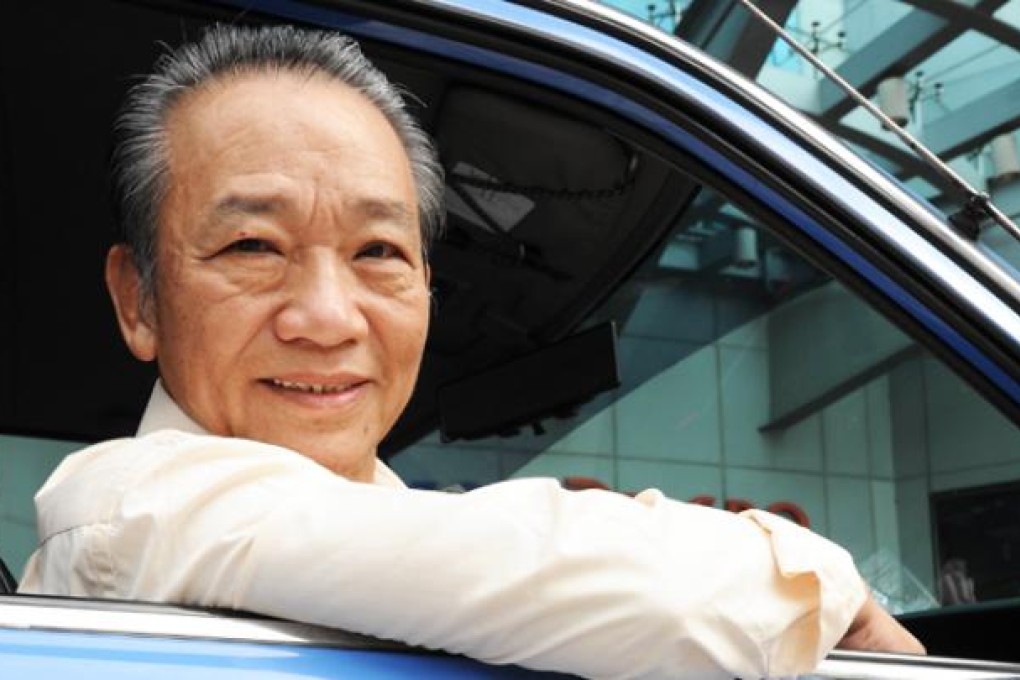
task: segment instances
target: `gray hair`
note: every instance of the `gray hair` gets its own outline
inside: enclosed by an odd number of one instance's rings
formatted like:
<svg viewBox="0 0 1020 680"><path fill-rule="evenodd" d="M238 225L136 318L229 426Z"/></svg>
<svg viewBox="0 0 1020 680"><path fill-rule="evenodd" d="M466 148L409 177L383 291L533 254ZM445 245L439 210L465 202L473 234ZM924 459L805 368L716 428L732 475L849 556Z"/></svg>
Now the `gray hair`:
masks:
<svg viewBox="0 0 1020 680"><path fill-rule="evenodd" d="M442 225L443 172L430 139L407 110L401 93L362 53L355 40L333 33L278 26L256 28L216 25L207 29L199 40L165 52L156 63L154 72L130 90L114 126L113 169L113 193L118 216L119 241L127 244L140 274L143 293L150 296L154 291L156 259L155 252L158 216L168 188L166 124L170 112L183 96L218 78L253 72L292 71L302 74L322 73L358 91L378 108L398 134L409 159L416 188L423 248L425 252Z"/></svg>

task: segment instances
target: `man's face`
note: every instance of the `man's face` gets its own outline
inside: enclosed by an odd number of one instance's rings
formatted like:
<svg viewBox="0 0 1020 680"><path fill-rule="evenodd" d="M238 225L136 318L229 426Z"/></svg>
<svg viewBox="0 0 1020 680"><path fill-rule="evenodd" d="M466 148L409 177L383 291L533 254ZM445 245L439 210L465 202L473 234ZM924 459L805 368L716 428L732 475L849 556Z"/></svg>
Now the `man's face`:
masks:
<svg viewBox="0 0 1020 680"><path fill-rule="evenodd" d="M406 405L416 379L428 322L428 270L422 258L415 189L407 156L390 124L360 93L323 77L285 73L238 76L206 87L183 100L169 120L169 192L162 206L157 243L157 291L151 315L152 350L169 393L192 418L215 434L248 438L289 447L354 480L371 480L376 447Z"/></svg>

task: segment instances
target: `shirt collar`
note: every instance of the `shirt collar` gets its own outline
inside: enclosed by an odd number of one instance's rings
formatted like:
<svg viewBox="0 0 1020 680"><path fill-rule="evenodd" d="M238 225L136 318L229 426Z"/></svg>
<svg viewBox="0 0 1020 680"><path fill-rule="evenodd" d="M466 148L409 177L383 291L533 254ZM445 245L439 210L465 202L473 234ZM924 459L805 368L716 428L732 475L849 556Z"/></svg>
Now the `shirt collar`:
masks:
<svg viewBox="0 0 1020 680"><path fill-rule="evenodd" d="M198 435L211 435L208 431L189 417L173 400L163 387L161 381L157 381L153 389L137 431L137 436L143 436L159 430L175 430ZM406 486L395 473L382 462L376 459L373 481L376 485L399 488L406 488Z"/></svg>
<svg viewBox="0 0 1020 680"><path fill-rule="evenodd" d="M161 381L157 381L153 389L146 408L137 430L137 436L143 436L159 430L175 430L198 435L210 435L208 431L189 417L172 399L163 387Z"/></svg>

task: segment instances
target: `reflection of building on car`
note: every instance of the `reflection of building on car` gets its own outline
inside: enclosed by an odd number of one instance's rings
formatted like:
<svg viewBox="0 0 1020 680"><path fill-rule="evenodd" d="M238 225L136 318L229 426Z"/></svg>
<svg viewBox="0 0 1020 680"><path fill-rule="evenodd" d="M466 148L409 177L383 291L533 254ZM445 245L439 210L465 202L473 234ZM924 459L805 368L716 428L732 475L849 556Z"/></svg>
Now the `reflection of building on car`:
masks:
<svg viewBox="0 0 1020 680"><path fill-rule="evenodd" d="M592 16L575 23L521 7L428 7L445 21L429 24L429 13L338 2L335 9L263 6L266 15L329 25L360 34L370 54L425 103L421 113L440 142L450 179L451 227L434 254L436 312L421 391L387 448L391 463L407 478L440 487L520 476L586 477L622 491L657 486L673 497L755 505L801 512L813 528L847 545L860 563L882 553L895 561L894 586L914 579L929 594L939 594L949 536L967 532L967 513L994 506L995 487L950 506L929 503L930 494L990 485L1012 463L1018 447L1016 287L990 260L948 230L945 220L775 102L679 47ZM97 235L80 226L107 222L98 188L60 174L69 200L53 202L38 174L100 167L101 137L125 75L144 70L154 38L176 43L180 28L227 16L222 4L166 3L170 13L131 2L63 9L74 20L45 38L88 54L83 42L120 45L114 72L82 66L81 122L68 120L37 130L72 92L38 93L47 54L5 83L6 125L24 125L34 143L23 146L3 129L13 177L0 185L21 245L3 301L16 320L18 348L3 365L18 406L2 410L4 431L45 437L5 439L0 503L19 501L0 518L0 551L17 570L34 539L27 485L11 494L7 479L40 478L74 443L127 432L151 378L128 366L107 329L95 331L105 346L89 348L89 358L54 350L50 339L92 328L109 314L87 285L71 291L32 255L58 249L69 280L93 281ZM442 419L440 390L608 320L617 323L620 387L602 394L578 394L516 423L461 422L452 442L430 433ZM979 600L987 587L1002 597L1012 594L985 553L991 544L1012 546L1012 537L989 531L982 545L961 546ZM50 601L2 599L0 657L19 644L13 627L26 610L59 606ZM478 406L506 414L514 389L483 380ZM59 240L30 226L36 224L71 225ZM42 24L46 10L25 8L23 24ZM63 319L39 318L34 309L68 309ZM52 647L77 645L58 635L44 642ZM32 158L65 159L43 170ZM469 12L491 13L490 21L474 24ZM985 524L1007 527L1008 512ZM345 13L375 13L373 24ZM928 643L936 654L960 649ZM95 398L79 388L105 387ZM965 638L969 623L947 637ZM78 616L76 604L60 614Z"/></svg>

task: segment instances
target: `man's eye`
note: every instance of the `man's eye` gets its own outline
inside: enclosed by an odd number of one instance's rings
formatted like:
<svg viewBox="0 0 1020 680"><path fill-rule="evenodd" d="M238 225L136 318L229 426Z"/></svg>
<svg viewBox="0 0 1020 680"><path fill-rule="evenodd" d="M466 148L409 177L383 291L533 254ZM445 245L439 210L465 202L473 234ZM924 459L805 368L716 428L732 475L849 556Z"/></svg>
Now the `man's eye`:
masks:
<svg viewBox="0 0 1020 680"><path fill-rule="evenodd" d="M382 242L376 242L368 245L359 251L358 257L385 259L399 257L401 254L398 248L390 244Z"/></svg>
<svg viewBox="0 0 1020 680"><path fill-rule="evenodd" d="M230 244L225 251L229 252L250 253L267 253L277 251L271 243L262 239L252 238L242 238Z"/></svg>

